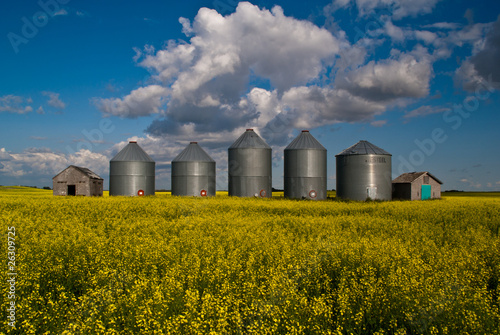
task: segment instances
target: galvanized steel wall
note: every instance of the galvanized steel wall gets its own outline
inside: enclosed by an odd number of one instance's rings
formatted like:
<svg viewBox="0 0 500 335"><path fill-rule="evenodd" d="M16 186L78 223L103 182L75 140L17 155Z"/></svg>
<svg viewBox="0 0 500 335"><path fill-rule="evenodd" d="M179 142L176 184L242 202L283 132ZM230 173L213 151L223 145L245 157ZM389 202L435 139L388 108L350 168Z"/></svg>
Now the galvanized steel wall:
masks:
<svg viewBox="0 0 500 335"><path fill-rule="evenodd" d="M327 196L327 150L310 134L308 130L304 130L284 149L284 196L288 198L299 199L324 200Z"/></svg>
<svg viewBox="0 0 500 335"><path fill-rule="evenodd" d="M143 191L143 195L155 195L155 162L135 161L110 161L110 183L109 196L117 196L121 195L126 196L137 196L139 191Z"/></svg>
<svg viewBox="0 0 500 335"><path fill-rule="evenodd" d="M290 150L284 149L284 196L288 198L297 199L325 200L327 196L327 154L326 150L310 149L294 149Z"/></svg>
<svg viewBox="0 0 500 335"><path fill-rule="evenodd" d="M109 196L130 196L155 195L155 161L134 141L130 141L110 162L110 173Z"/></svg>
<svg viewBox="0 0 500 335"><path fill-rule="evenodd" d="M216 162L200 161L190 161L186 162L178 161L172 161L172 172L171 176L172 188L172 195L179 196L215 196L216 192Z"/></svg>
<svg viewBox="0 0 500 335"><path fill-rule="evenodd" d="M272 150L253 130L249 129L237 141L244 144L231 146L228 150L228 192L230 196L249 197L272 197ZM252 140L256 140L261 144L250 146L243 143L256 142ZM239 141L245 136L252 137L250 141Z"/></svg>
<svg viewBox="0 0 500 335"><path fill-rule="evenodd" d="M337 155L336 158L337 197L354 200L364 201L370 198L373 200L392 200L392 168L390 155L383 155L369 154L367 155Z"/></svg>

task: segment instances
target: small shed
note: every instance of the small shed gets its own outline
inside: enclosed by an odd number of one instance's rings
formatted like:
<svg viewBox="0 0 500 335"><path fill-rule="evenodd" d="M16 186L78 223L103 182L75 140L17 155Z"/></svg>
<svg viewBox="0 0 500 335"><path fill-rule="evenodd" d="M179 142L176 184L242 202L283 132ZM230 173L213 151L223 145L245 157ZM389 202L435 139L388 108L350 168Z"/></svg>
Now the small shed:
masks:
<svg viewBox="0 0 500 335"><path fill-rule="evenodd" d="M58 174L53 179L53 196L103 196L103 178L102 178L87 168L78 167L78 166L71 165Z"/></svg>
<svg viewBox="0 0 500 335"><path fill-rule="evenodd" d="M425 171L426 172L418 172L404 173L392 181L393 189L393 199L410 200L424 200L441 198L441 185L443 184L440 180L430 173Z"/></svg>

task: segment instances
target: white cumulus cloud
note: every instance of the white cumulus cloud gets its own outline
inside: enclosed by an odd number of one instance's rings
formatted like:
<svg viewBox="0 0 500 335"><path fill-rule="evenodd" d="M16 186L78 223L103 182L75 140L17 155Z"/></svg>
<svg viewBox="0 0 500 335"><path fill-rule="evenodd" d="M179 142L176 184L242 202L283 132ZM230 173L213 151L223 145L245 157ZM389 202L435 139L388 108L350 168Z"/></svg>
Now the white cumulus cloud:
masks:
<svg viewBox="0 0 500 335"><path fill-rule="evenodd" d="M146 116L159 113L168 90L166 88L159 85L149 85L151 86L142 87L132 91L131 93L122 99L118 98L96 99L93 101L99 109L106 115L111 115L128 118L136 118L142 116Z"/></svg>
<svg viewBox="0 0 500 335"><path fill-rule="evenodd" d="M266 139L274 144L280 144L289 137L294 128L311 128L343 122L373 122L374 127L384 124L373 120L390 106L407 104L406 100L424 97L429 94L429 82L433 75L432 58L427 49L418 44L412 52L393 51L388 59L366 61L383 39L365 37L352 44L347 40L345 32L339 29L331 32L310 22L287 16L279 5L270 10L262 9L247 2L240 2L234 13L224 16L214 10L201 8L193 21L183 18L179 20L189 41L169 41L161 50L147 45L142 50L136 49L135 61L151 73L150 85L133 90L130 94L120 98L95 99L94 102L104 114L130 118L160 114L145 131L151 136L177 139L200 136L223 141L227 136L219 137L215 134L231 134L247 127L254 128L266 135ZM380 33L387 34L403 43L408 38L416 38L414 32L395 26L388 16ZM433 44L435 33L422 31L417 34L420 40Z"/></svg>
<svg viewBox="0 0 500 335"><path fill-rule="evenodd" d="M328 31L309 22L286 16L279 5L270 10L262 9L247 2L241 2L232 15L223 16L214 10L201 8L192 22L184 18L180 20L184 32L191 36L189 43L169 41L165 48L156 51L148 46L142 51L136 50L136 59L139 65L149 70L157 84L133 91L130 95L121 99L102 99L95 101L101 111L107 114L129 117L145 116L159 111L151 108L130 108L130 101L134 101L138 91L154 87L158 94L146 101L158 108L163 97L166 102L165 119L154 121L148 130L152 135L181 134L188 129L198 132L232 131L249 123L263 126L279 112L278 103L279 97L294 87L314 83L324 75L326 67L332 66L339 51L340 39ZM267 82L273 88L268 92L268 88L252 87L254 81Z"/></svg>
<svg viewBox="0 0 500 335"><path fill-rule="evenodd" d="M425 55L422 57L413 55L414 54L401 54L396 58L379 61L370 61L368 64L346 74L346 76L339 76L337 82L339 86L348 90L351 94L375 101L384 101L407 97L416 98L427 96L429 92L429 81L432 75L432 68L431 63Z"/></svg>
<svg viewBox="0 0 500 335"><path fill-rule="evenodd" d="M81 150L71 154L67 154L59 152L54 152L46 148L28 148L21 152L17 153L9 152L4 148L0 148L0 161L2 166L0 169L0 180L4 180L8 183L12 184L15 179L21 177L23 182L41 183L40 182L46 183L51 182L51 178L68 166L71 165L86 167L103 176L108 173L109 168L109 158L101 153L97 153L86 150Z"/></svg>

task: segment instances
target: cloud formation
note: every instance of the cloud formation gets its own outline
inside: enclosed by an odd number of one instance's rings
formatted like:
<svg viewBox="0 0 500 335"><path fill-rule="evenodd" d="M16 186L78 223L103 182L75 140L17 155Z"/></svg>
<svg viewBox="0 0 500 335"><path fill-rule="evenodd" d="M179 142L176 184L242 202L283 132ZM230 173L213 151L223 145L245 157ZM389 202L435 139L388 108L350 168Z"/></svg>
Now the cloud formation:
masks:
<svg viewBox="0 0 500 335"><path fill-rule="evenodd" d="M48 104L48 105L57 109L61 110L66 108L66 103L65 103L59 98L60 94L58 93L46 91L45 91L41 93L44 94L42 95L49 97Z"/></svg>
<svg viewBox="0 0 500 335"><path fill-rule="evenodd" d="M94 104L107 116L111 115L128 118L136 118L142 116L147 116L160 113L160 109L163 103L163 99L167 94L167 89L159 85L150 85L150 86L138 88L122 99L117 98L113 99L100 99L94 100Z"/></svg>
<svg viewBox="0 0 500 335"><path fill-rule="evenodd" d="M443 113L447 111L452 110L450 108L435 106L424 105L410 111L406 112L405 111L404 118L407 119L421 117L434 114Z"/></svg>
<svg viewBox="0 0 500 335"><path fill-rule="evenodd" d="M399 54L396 58L384 60L379 62L371 61L368 64L346 74L346 76L339 76L337 82L340 87L344 88L354 95L373 101L388 101L400 98L419 98L428 95L429 91L429 83L432 73L431 63L427 56L421 57L415 56L411 54Z"/></svg>
<svg viewBox="0 0 500 335"><path fill-rule="evenodd" d="M472 38L476 38L475 48L471 57L462 63L461 67L455 71L455 78L457 82L461 83L465 90L473 91L481 87L487 86L489 88L500 89L500 70L498 66L498 61L500 58L500 15L495 23L490 25L484 24L475 24L477 28L468 34ZM481 38L483 31L476 31L481 28L484 30L490 28L485 38Z"/></svg>
<svg viewBox="0 0 500 335"><path fill-rule="evenodd" d="M161 50L147 44L143 50L136 49L135 61L151 73L150 84L136 89L121 98L94 99L94 103L104 114L128 118L156 116L145 132L151 136L183 141L188 138L219 139L219 146L225 145L225 140L247 127L255 128L272 144L281 145L289 138L293 129L321 127L327 124L364 122L376 126L384 126L386 121L375 121L375 117L396 106L402 108L429 95L431 81L434 76L434 61L450 57L454 48L465 46L472 47L475 56L462 67L469 77L482 78L471 61L496 54L496 25L485 39L485 32L493 24L471 23L465 26L448 22L431 23L414 29L396 25L393 20L429 13L439 0L402 1L396 0L346 1L332 3L337 8L358 6L360 18L380 9L384 10L377 20L377 29L369 31L352 45L339 26L329 31L310 22L287 17L279 5L270 10L262 9L247 2L240 3L233 14L223 16L214 10L201 8L193 21L180 17L180 28L190 41L169 41ZM444 107L421 106L404 114L405 122L416 117L422 117L448 110ZM388 37L391 43L390 57L383 59L371 57ZM413 50L404 52L397 49L409 41L414 44Z"/></svg>
<svg viewBox="0 0 500 335"><path fill-rule="evenodd" d="M225 131L230 132L246 125L263 126L281 111L279 101L286 92L295 87L314 83L324 76L328 66L333 66L341 41L325 29L320 28L308 21L302 21L286 16L278 5L271 10L261 9L247 2L241 2L233 15L223 16L213 10L201 8L192 23L184 18L179 19L184 33L192 37L188 43L170 41L164 49L156 51L150 46L146 46L143 51L136 50L136 60L139 65L148 69L157 83L133 91L123 98L98 99L94 102L104 114L131 118L159 114L165 118L154 121L148 129L149 133L159 136L167 134L181 134L188 130L205 133ZM272 96L272 101L263 101Z"/></svg>
<svg viewBox="0 0 500 335"><path fill-rule="evenodd" d="M391 12L394 19L397 20L410 16L414 17L418 15L431 13L435 6L441 0L334 0L331 6L332 10L349 7L355 5L359 12L359 16L366 16L373 13L377 10L383 10Z"/></svg>
<svg viewBox="0 0 500 335"><path fill-rule="evenodd" d="M75 165L89 168L99 174L106 174L109 169L109 158L102 154L92 152L88 150L81 150L73 154L67 154L54 152L46 148L28 148L20 153L11 153L4 148L0 148L0 162L2 166L0 169L0 180L13 184L13 178L22 178L23 182L40 183L40 180L47 184L51 183L51 178L64 169L69 165Z"/></svg>
<svg viewBox="0 0 500 335"><path fill-rule="evenodd" d="M195 35L188 44L170 44L167 48L145 58L140 64L157 72L162 81L174 80L172 98L180 100L199 90L208 82L225 75L224 82L232 79L241 84L246 84L248 79L241 83L238 77L254 75L270 81L272 85L282 91L298 84L304 84L318 76L322 70L325 62L331 62L339 49L339 41L327 31L307 21L302 21L286 16L278 5L271 10L263 10L247 2L241 2L234 13L225 17L211 9L201 8L191 25L183 18L183 30ZM240 86L240 92L246 88Z"/></svg>
<svg viewBox="0 0 500 335"><path fill-rule="evenodd" d="M208 138L218 133L232 134L245 127L253 127L269 134L274 141L281 142L289 136L293 128L310 128L342 122L371 122L389 106L409 98L420 98L429 94L429 82L433 75L431 58L426 49L417 45L413 52L403 53L394 49L389 59L365 62L368 52L375 45L372 39L365 38L352 45L346 40L345 33L339 29L333 33L310 22L287 17L278 5L271 10L261 9L247 2L242 2L231 15L223 16L214 10L201 8L193 21L181 17L182 32L191 37L188 42L169 41L161 51L148 45L142 50L136 49L135 62L149 70L155 83L135 90L121 98L95 99L95 103L104 114L130 118L158 114L160 118L155 119L146 131L153 136L178 136L201 134ZM404 41L407 32L386 20L385 31ZM418 38L431 42L435 34L430 32L420 32Z"/></svg>
<svg viewBox="0 0 500 335"><path fill-rule="evenodd" d="M470 60L478 74L480 76L485 80L489 80L497 83L497 88L500 81L500 68L498 65L500 58L500 15L487 35L483 48L473 56Z"/></svg>
<svg viewBox="0 0 500 335"><path fill-rule="evenodd" d="M16 114L24 114L32 112L33 108L29 105L33 101L30 99L26 99L22 97L13 95L7 95L0 97L0 113L5 112Z"/></svg>

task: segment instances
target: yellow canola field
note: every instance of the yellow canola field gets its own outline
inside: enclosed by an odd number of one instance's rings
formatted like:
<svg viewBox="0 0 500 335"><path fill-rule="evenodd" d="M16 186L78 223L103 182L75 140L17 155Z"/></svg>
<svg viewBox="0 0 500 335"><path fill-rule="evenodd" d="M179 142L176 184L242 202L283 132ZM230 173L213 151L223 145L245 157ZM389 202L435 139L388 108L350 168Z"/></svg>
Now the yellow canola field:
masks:
<svg viewBox="0 0 500 335"><path fill-rule="evenodd" d="M500 334L499 292L500 262L500 197L448 197L442 200L419 202L388 202L296 201L281 199L247 199L219 196L212 198L181 198L163 194L153 197L136 198L116 197L87 198L81 197L51 197L51 191L32 192L0 189L0 214L3 235L0 252L4 257L0 279L3 284L7 279L7 227L16 227L16 328L8 327L6 285L3 291L0 332L14 334Z"/></svg>

